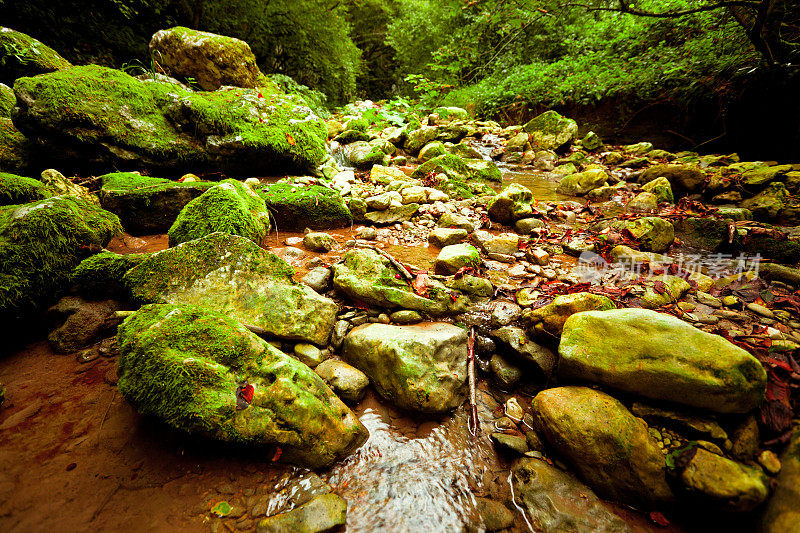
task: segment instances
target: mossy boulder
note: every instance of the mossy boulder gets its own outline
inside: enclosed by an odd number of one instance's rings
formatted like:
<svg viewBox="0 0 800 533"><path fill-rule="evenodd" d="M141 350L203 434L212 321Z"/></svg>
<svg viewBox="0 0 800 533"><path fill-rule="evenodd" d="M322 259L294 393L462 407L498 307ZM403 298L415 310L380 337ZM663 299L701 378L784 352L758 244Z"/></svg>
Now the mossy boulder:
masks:
<svg viewBox="0 0 800 533"><path fill-rule="evenodd" d="M126 273L123 279L130 290L134 300L139 303L167 303L195 305L221 312L246 324L262 328L269 334L280 338L326 345L334 325L338 306L331 300L318 294L309 287L291 280L294 272L291 266L274 254L261 248L248 239L226 233L215 233L151 255Z"/></svg>
<svg viewBox="0 0 800 533"><path fill-rule="evenodd" d="M66 68L72 65L51 48L26 34L4 27L0 26L0 82L11 85L15 79L25 76L33 76Z"/></svg>
<svg viewBox="0 0 800 533"><path fill-rule="evenodd" d="M396 406L411 410L432 413L446 412L460 405L465 400L467 371L467 331L447 323L424 323L419 325L400 326L381 324L366 324L355 328L347 334L342 347L342 358L369 376L377 391Z"/></svg>
<svg viewBox="0 0 800 533"><path fill-rule="evenodd" d="M443 143L439 141L434 141L425 145L420 151L418 157L422 163L433 158L447 153L446 149Z"/></svg>
<svg viewBox="0 0 800 533"><path fill-rule="evenodd" d="M197 307L172 305L147 305L125 320L119 328L117 338L120 350L118 365L118 389L140 414L155 416L174 428L227 442L256 446L279 446L282 459L311 467L326 466L352 452L367 439L367 431L350 409L338 399L319 376L303 364L273 347L226 314ZM239 392L243 386L253 393L249 398ZM265 461L275 453L265 449Z"/></svg>
<svg viewBox="0 0 800 533"><path fill-rule="evenodd" d="M671 303L675 303L691 289L689 282L681 277L666 274L644 282L645 291L639 299L639 304L646 309L654 309Z"/></svg>
<svg viewBox="0 0 800 533"><path fill-rule="evenodd" d="M389 155L387 151L387 147L379 140L370 142L364 141L355 141L343 147L343 153L347 162L355 168L364 170L369 169L374 165L387 165L389 162Z"/></svg>
<svg viewBox="0 0 800 533"><path fill-rule="evenodd" d="M169 230L169 245L173 246L217 232L223 232L248 238L259 245L270 230L269 214L264 200L243 183L232 179L228 179L208 189L201 195L187 204L179 214Z"/></svg>
<svg viewBox="0 0 800 533"><path fill-rule="evenodd" d="M513 487L519 501L524 508L535 531L550 532L570 532L581 533L606 532L626 533L633 531L624 521L611 512L592 490L570 474L548 463L544 459L524 458L517 463L513 469Z"/></svg>
<svg viewBox="0 0 800 533"><path fill-rule="evenodd" d="M305 228L320 230L349 226L354 221L350 210L343 200L339 192L331 188L320 185L305 185L289 183L279 183L267 186L257 194L265 201L275 220L278 230L287 229L301 230Z"/></svg>
<svg viewBox="0 0 800 533"><path fill-rule="evenodd" d="M505 224L509 224L521 219L527 218L532 216L533 212L531 204L533 200L533 194L528 188L518 184L511 184L506 187L496 196L489 201L488 206L489 217L498 222Z"/></svg>
<svg viewBox="0 0 800 533"><path fill-rule="evenodd" d="M745 465L698 447L690 451L681 460L683 464L678 477L687 491L696 501L714 508L730 511L751 511L765 501L770 491L768 477L758 466Z"/></svg>
<svg viewBox="0 0 800 533"><path fill-rule="evenodd" d="M257 66L255 56L247 43L236 38L190 29L183 26L157 31L152 37L149 46L149 50L155 61L165 70L168 75L183 79L192 78L204 91L213 91L225 85L249 88L253 88L257 86L262 75Z"/></svg>
<svg viewBox="0 0 800 533"><path fill-rule="evenodd" d="M255 533L320 533L339 530L346 525L347 503L344 499L332 493L315 496L309 501L287 512L279 513L259 521L255 529Z"/></svg>
<svg viewBox="0 0 800 533"><path fill-rule="evenodd" d="M9 118L0 117L0 170L9 171L19 171L29 166L31 158L31 143L26 136L21 133Z"/></svg>
<svg viewBox="0 0 800 533"><path fill-rule="evenodd" d="M607 297L586 292L581 292L572 294L558 296L550 303L540 308L526 310L523 314L523 321L533 335L548 335L556 337L561 335L566 320L572 315L580 312L594 310L598 311L615 309L614 303Z"/></svg>
<svg viewBox="0 0 800 533"><path fill-rule="evenodd" d="M404 142L404 147L410 154L415 155L426 145L436 139L440 128L434 127L423 126L412 130L407 130L407 135Z"/></svg>
<svg viewBox="0 0 800 533"><path fill-rule="evenodd" d="M787 173L793 170L792 165L776 165L771 167L753 169L743 172L740 179L740 183L748 187L759 186L765 185L776 180L784 178Z"/></svg>
<svg viewBox="0 0 800 533"><path fill-rule="evenodd" d="M33 201L45 199L50 196L42 183L37 180L4 172L0 172L0 205L5 205L22 204Z"/></svg>
<svg viewBox="0 0 800 533"><path fill-rule="evenodd" d="M558 193L568 195L584 195L590 191L605 185L609 178L607 173L601 168L591 168L582 172L569 175L561 179L556 190Z"/></svg>
<svg viewBox="0 0 800 533"><path fill-rule="evenodd" d="M0 207L0 264L4 265L0 278L0 313L20 315L50 303L67 287L71 271L79 264L89 246L101 247L106 245L113 236L121 232L122 228L116 215L103 210L97 205L79 197L60 196L24 204Z"/></svg>
<svg viewBox="0 0 800 533"><path fill-rule="evenodd" d="M729 242L728 227L729 220L718 218L704 217L702 218L690 217L683 219L675 220L673 224L676 237L680 239L682 243L690 246L712 251L717 251Z"/></svg>
<svg viewBox="0 0 800 533"><path fill-rule="evenodd" d="M12 89L8 86L0 82L0 118L11 118L11 114L13 109L16 104L16 97Z"/></svg>
<svg viewBox="0 0 800 533"><path fill-rule="evenodd" d="M476 194L484 194L493 192L486 184L493 182L502 182L501 172L493 162L480 159L463 158L453 154L444 154L427 161L415 169L410 178L417 180L424 180L430 177L438 178L434 181L433 186L453 197L469 198Z"/></svg>
<svg viewBox="0 0 800 533"><path fill-rule="evenodd" d="M127 289L123 281L123 277L129 270L143 261L150 254L131 254L123 255L106 251L92 256L83 260L71 273L71 283L77 286L80 293L87 298L98 299L123 296L127 296Z"/></svg>
<svg viewBox="0 0 800 533"><path fill-rule="evenodd" d="M471 244L462 243L446 246L440 250L436 260L435 268L438 273L448 275L453 275L462 268L467 267L479 267L481 262L478 250Z"/></svg>
<svg viewBox="0 0 800 533"><path fill-rule="evenodd" d="M654 180L647 183L642 186L642 189L647 192L653 193L656 197L658 202L665 202L670 204L674 204L674 197L670 181L663 177L659 177Z"/></svg>
<svg viewBox="0 0 800 533"><path fill-rule="evenodd" d="M786 205L789 194L784 184L779 182L772 182L761 193L749 199L742 202L740 206L751 211L755 219L768 221L775 220Z"/></svg>
<svg viewBox="0 0 800 533"><path fill-rule="evenodd" d="M644 217L634 220L625 220L616 222L612 226L621 231L628 231L632 237L638 241L642 250L661 253L667 250L673 243L675 239L674 231L674 227L671 222L665 219L657 217Z"/></svg>
<svg viewBox="0 0 800 533"><path fill-rule="evenodd" d="M638 180L640 184L645 184L655 180L660 177L666 178L674 189L683 192L696 192L702 189L706 179L705 173L698 167L694 165L682 164L662 164L660 165L655 165L645 170L641 175Z"/></svg>
<svg viewBox="0 0 800 533"><path fill-rule="evenodd" d="M457 291L452 291L438 281L430 279L426 285L425 296L421 296L413 291L408 282L404 280L397 269L386 259L373 250L357 249L346 252L343 262L333 265L334 273L333 283L336 290L348 297L368 304L390 308L399 308L420 311L432 316L437 316L462 313L466 311L470 301Z"/></svg>
<svg viewBox="0 0 800 533"><path fill-rule="evenodd" d="M760 362L746 351L719 336L704 332L673 316L648 310L632 308L606 311L591 311L574 314L565 322L559 346L560 361L558 371L560 378L583 380L652 398L724 413L744 413L758 407L763 400L766 387L766 373Z"/></svg>
<svg viewBox="0 0 800 533"><path fill-rule="evenodd" d="M244 173L259 173L268 167L272 173L306 171L316 168L325 158L326 125L299 98L276 91L264 94L257 89L227 87L213 92L191 92L169 83L140 81L121 71L88 64L30 78L20 78L14 84L19 110L13 121L23 134L37 139L37 146L43 157L82 167L144 167L181 173L208 169Z"/></svg>
<svg viewBox="0 0 800 533"><path fill-rule="evenodd" d="M134 235L164 233L171 227L181 210L191 201L216 184L212 182L200 181L182 183L161 178L156 178L129 172L117 172L102 176L102 185L99 195L103 208L118 215L126 231Z"/></svg>
<svg viewBox="0 0 800 533"><path fill-rule="evenodd" d="M534 147L540 150L555 150L574 141L577 137L578 129L578 125L574 120L566 118L562 116L553 110L549 110L537 116L523 126L523 131L531 135L531 140Z"/></svg>
<svg viewBox="0 0 800 533"><path fill-rule="evenodd" d="M558 387L545 390L535 396L532 403L536 429L547 441L578 473L583 480L602 497L647 506L659 505L673 500L674 496L667 482L664 457L643 421L635 416L617 400L607 394L584 387Z"/></svg>

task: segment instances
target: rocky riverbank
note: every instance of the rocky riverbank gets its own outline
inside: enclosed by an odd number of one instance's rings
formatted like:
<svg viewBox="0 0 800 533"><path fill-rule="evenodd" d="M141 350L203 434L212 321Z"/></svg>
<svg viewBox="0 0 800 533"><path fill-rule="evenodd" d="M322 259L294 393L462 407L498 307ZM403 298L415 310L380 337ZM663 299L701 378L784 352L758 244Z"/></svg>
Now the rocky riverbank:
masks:
<svg viewBox="0 0 800 533"><path fill-rule="evenodd" d="M46 320L51 350L76 356L68 372L102 376L69 384L70 407L100 418L97 440L118 393L131 424L154 424L172 439L202 439L204 465L233 453L241 469L205 492L196 489L202 477L186 471L187 523L219 530L304 531L392 529L582 531L706 528L713 521L772 532L790 531L797 513L797 388L800 383L800 234L798 230L800 165L742 161L735 155L672 154L649 145L607 146L593 133L578 137L578 123L549 111L520 126L473 119L463 108L437 108L426 114L369 102L352 103L325 120L298 95L287 94L258 71L246 42L175 27L153 36L163 72L138 79L114 68L69 65L44 45L4 28L0 40L29 43L26 54L0 62L0 122L14 134L0 139L0 262L3 266L0 311L10 329ZM52 387L26 378L18 363L30 346L0 362L0 380L5 386L0 421L7 458L19 461L29 450L25 433L45 423L40 439L48 443L47 401L32 399L30 389ZM29 510L38 497L18 488L29 478L17 467L0 480L6 498L0 516L13 529L29 528L31 519L11 506L15 492L25 493ZM88 439L64 429L68 444L53 454L108 460ZM104 416L101 405L81 403L79 389L100 383L115 395ZM148 474L153 486L169 484L169 465ZM266 474L254 485L247 465ZM104 514L107 500L88 518Z"/></svg>

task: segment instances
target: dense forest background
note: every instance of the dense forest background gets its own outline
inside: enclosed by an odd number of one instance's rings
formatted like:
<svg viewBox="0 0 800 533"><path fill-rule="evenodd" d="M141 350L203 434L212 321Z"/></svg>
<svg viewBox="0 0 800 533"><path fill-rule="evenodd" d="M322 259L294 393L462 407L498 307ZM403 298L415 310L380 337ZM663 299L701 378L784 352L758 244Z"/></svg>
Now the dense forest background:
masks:
<svg viewBox="0 0 800 533"><path fill-rule="evenodd" d="M123 68L151 67L146 47L153 32L176 24L241 38L250 44L264 72L286 74L300 83L324 93L330 106L341 105L355 98L412 98L424 106L457 105L486 117L507 121L520 121L546 108L558 109L612 140L647 138L665 147L741 151L754 157L784 159L800 156L800 75L800 2L793 0L588 0L136 0L0 0L0 18L3 24L35 36L74 62L95 62Z"/></svg>

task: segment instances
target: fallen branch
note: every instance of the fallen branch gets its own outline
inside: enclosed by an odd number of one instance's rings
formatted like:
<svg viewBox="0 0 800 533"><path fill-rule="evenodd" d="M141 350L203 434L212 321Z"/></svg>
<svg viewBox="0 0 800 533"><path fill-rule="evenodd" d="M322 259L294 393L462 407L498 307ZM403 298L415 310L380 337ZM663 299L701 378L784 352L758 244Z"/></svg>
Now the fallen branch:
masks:
<svg viewBox="0 0 800 533"><path fill-rule="evenodd" d="M403 264L388 253L374 246L358 243L356 243L356 247L360 248L373 250L383 257L387 259L393 266L397 268L406 280L411 281L415 278L411 273Z"/></svg>
<svg viewBox="0 0 800 533"><path fill-rule="evenodd" d="M474 351L475 333L475 328L471 326L468 338L468 377L470 392L469 400L470 406L469 431L473 438L481 434L477 410L475 376L475 355Z"/></svg>

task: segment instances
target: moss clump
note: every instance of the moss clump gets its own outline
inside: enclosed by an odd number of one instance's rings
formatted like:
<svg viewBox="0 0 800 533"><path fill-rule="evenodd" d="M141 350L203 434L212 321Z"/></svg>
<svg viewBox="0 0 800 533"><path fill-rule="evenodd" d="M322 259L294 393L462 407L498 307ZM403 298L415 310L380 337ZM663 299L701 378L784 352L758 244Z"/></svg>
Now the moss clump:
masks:
<svg viewBox="0 0 800 533"><path fill-rule="evenodd" d="M0 83L0 118L11 118L11 113L16 103L16 98L12 89L4 84Z"/></svg>
<svg viewBox="0 0 800 533"><path fill-rule="evenodd" d="M176 429L205 435L225 441L253 445L279 445L283 451L282 458L312 467L326 465L348 454L365 441L368 433L355 416L310 368L274 348L226 315L189 306L147 305L127 319L119 328L117 337L120 349L118 387L122 394L142 414L157 416ZM253 387L251 402L237 401L237 388L244 382Z"/></svg>
<svg viewBox="0 0 800 533"><path fill-rule="evenodd" d="M477 194L491 193L486 182L502 182L502 176L498 168L490 161L467 159L451 154L445 154L433 158L419 166L412 175L413 179L425 180L431 177L445 175L447 179L436 181L431 185L453 197L469 198Z"/></svg>
<svg viewBox="0 0 800 533"><path fill-rule="evenodd" d="M6 205L21 204L47 198L49 195L40 181L33 179L9 173L0 172L0 205Z"/></svg>
<svg viewBox="0 0 800 533"><path fill-rule="evenodd" d="M4 118L0 117L0 169L14 171L18 171L24 168L29 160L30 144L26 137L17 129L9 118Z"/></svg>
<svg viewBox="0 0 800 533"><path fill-rule="evenodd" d="M306 185L287 183L278 183L269 186L259 193L276 219L278 229L327 229L347 226L351 224L353 219L350 211L337 191L321 185Z"/></svg>
<svg viewBox="0 0 800 533"><path fill-rule="evenodd" d="M0 312L20 315L27 311L34 310L54 299L67 285L72 269L78 265L88 245L103 246L116 234L120 233L122 229L117 217L84 199L70 196L56 197L27 204L0 207Z"/></svg>
<svg viewBox="0 0 800 533"><path fill-rule="evenodd" d="M32 76L70 67L72 65L52 49L39 41L25 34L6 27L0 27L0 82L11 83L16 79L23 76Z"/></svg>
<svg viewBox="0 0 800 533"><path fill-rule="evenodd" d="M117 297L126 294L127 290L124 285L123 278L126 272L143 261L150 254L134 254L122 255L111 252L102 252L83 260L73 271L71 275L71 282L78 287L81 294L91 299L100 299Z"/></svg>
<svg viewBox="0 0 800 533"><path fill-rule="evenodd" d="M99 195L104 208L117 214L126 230L133 234L150 234L166 232L171 226L185 205L217 183L205 181L182 183L160 178L155 178L128 172L120 172L102 176L102 186Z"/></svg>
<svg viewBox="0 0 800 533"><path fill-rule="evenodd" d="M170 247L184 242L196 239L215 232L223 232L241 236L249 239L258 244L264 239L270 229L269 215L264 200L242 183L232 179L228 179L204 192L202 195L188 203L178 215L168 233Z"/></svg>
<svg viewBox="0 0 800 533"><path fill-rule="evenodd" d="M265 95L257 89L229 88L212 92L191 92L169 83L143 82L120 71L88 64L30 78L20 78L13 86L21 106L16 122L22 131L33 135L56 156L77 160L85 166L87 159L96 164L138 165L157 169L192 170L210 168L241 172L263 171L266 166L277 172L292 170L304 171L316 167L325 157L325 141L327 134L325 125L299 98L278 93Z"/></svg>

